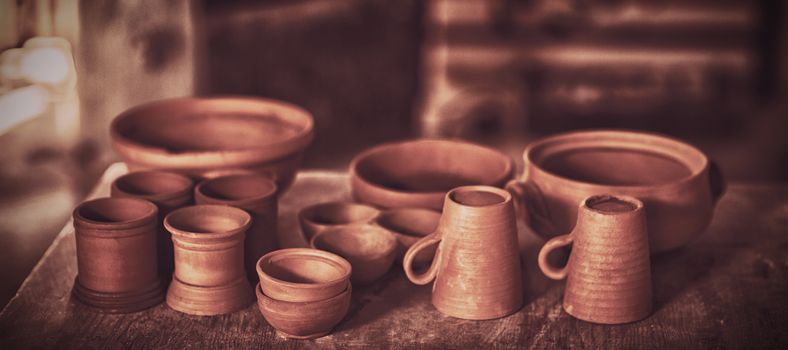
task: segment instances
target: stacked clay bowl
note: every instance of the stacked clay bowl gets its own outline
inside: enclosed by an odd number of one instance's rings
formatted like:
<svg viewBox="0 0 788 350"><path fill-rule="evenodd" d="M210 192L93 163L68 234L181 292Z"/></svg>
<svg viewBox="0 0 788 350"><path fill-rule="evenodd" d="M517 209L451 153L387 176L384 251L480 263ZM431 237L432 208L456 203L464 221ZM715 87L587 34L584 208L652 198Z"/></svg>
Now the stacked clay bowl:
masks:
<svg viewBox="0 0 788 350"><path fill-rule="evenodd" d="M312 142L314 136L312 115L298 106L275 100L246 97L216 97L212 98L180 98L163 100L134 107L120 114L111 125L112 146L131 170L144 169L167 169L198 178L209 178L232 173L260 173L272 176L283 190L289 187L302 160L305 148Z"/></svg>
<svg viewBox="0 0 788 350"><path fill-rule="evenodd" d="M326 251L304 248L291 248L274 251L261 257L256 267L260 282L256 288L259 309L266 320L282 336L293 339L311 339L321 337L329 333L344 317L349 309L352 287L349 280L352 272L351 264L341 257Z"/></svg>

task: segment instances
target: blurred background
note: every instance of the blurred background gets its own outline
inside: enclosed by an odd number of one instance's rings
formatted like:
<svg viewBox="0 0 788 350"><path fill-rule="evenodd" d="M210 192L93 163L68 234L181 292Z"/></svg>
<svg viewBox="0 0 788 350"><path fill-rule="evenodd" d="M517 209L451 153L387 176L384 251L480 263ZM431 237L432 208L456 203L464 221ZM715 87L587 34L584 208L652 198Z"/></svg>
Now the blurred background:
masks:
<svg viewBox="0 0 788 350"><path fill-rule="evenodd" d="M142 1L124 0L0 0L0 241L0 306L8 301L71 215L71 211L95 184L107 165L117 160L109 146L108 125L123 109L151 100L184 95L245 94L281 99L303 106L314 114L317 135L303 168L326 168L344 171L353 155L366 147L386 141L414 137L459 137L498 147L520 162L520 151L534 138L568 130L609 127L656 131L689 141L716 160L731 183L771 183L788 181L788 43L788 4L780 0L267 0Z"/></svg>

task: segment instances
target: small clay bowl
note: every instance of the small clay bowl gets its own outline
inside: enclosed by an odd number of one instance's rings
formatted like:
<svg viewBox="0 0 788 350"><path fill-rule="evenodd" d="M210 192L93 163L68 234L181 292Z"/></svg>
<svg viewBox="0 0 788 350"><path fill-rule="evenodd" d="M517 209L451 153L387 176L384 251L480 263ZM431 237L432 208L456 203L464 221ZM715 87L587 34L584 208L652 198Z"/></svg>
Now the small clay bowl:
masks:
<svg viewBox="0 0 788 350"><path fill-rule="evenodd" d="M347 289L352 271L351 264L343 258L330 252L315 249L303 248L291 248L270 252L259 259L256 265L256 269L259 276L262 292L269 297L280 301L297 302L308 302L328 299L341 293Z"/></svg>
<svg viewBox="0 0 788 350"><path fill-rule="evenodd" d="M328 299L309 302L291 302L272 299L263 293L259 285L255 288L258 301L258 306L265 320L282 336L292 339L313 339L327 335L345 316L349 309L352 291L352 287L349 283L342 293Z"/></svg>
<svg viewBox="0 0 788 350"><path fill-rule="evenodd" d="M187 204L193 200L192 191L194 183L189 177L176 173L164 171L148 170L150 171L142 171L132 172L119 177L111 183L111 193L113 197L134 197L148 200L159 206L165 215L171 211Z"/></svg>
<svg viewBox="0 0 788 350"><path fill-rule="evenodd" d="M446 193L453 188L465 185L487 185L501 187L513 176L514 164L510 157L494 149L462 141L421 139L380 145L362 152L353 159L350 166L351 184L353 195L357 201L383 208L395 208L418 207L441 210Z"/></svg>
<svg viewBox="0 0 788 350"><path fill-rule="evenodd" d="M313 248L320 249L335 253L348 260L352 266L351 281L356 284L364 285L373 282L384 275L391 267L396 257L398 245L396 237L390 232L376 225L368 224L358 224L330 228L322 231L313 237L310 243Z"/></svg>
<svg viewBox="0 0 788 350"><path fill-rule="evenodd" d="M349 202L327 202L305 207L299 212L298 216L301 227L307 241L309 241L319 232L328 228L341 225L355 224L372 222L379 214L379 210L367 205Z"/></svg>
<svg viewBox="0 0 788 350"><path fill-rule="evenodd" d="M437 228L441 217L441 213L429 209L419 208L402 208L383 211L375 220L376 224L393 233L397 239L399 245L397 257L397 261L401 262L407 250L421 238L434 232ZM424 265L430 263L434 256L437 245L423 250L414 258L414 264L419 265Z"/></svg>

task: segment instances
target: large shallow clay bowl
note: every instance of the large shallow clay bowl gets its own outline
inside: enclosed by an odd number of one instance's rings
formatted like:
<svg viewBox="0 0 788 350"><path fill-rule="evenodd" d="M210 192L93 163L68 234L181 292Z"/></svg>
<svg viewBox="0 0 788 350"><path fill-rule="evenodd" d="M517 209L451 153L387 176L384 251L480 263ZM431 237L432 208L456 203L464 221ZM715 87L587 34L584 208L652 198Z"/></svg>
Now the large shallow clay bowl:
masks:
<svg viewBox="0 0 788 350"><path fill-rule="evenodd" d="M501 187L512 177L514 169L512 158L496 150L467 142L451 140L425 140L421 139L380 145L367 150L356 156L351 163L350 170L353 195L356 200L383 208L421 207L441 210L445 194L452 188L465 185L487 185Z"/></svg>
<svg viewBox="0 0 788 350"><path fill-rule="evenodd" d="M360 224L334 227L322 231L312 238L311 247L336 253L349 261L353 269L351 280L354 284L365 285L373 282L384 275L392 266L397 253L398 244L395 236L390 232L378 226L370 224Z"/></svg>
<svg viewBox="0 0 788 350"><path fill-rule="evenodd" d="M687 244L699 235L709 223L717 200L723 194L725 186L719 171L700 150L682 141L656 134L628 131L598 130L560 134L534 142L525 149L523 156L525 167L521 178L508 184L507 188L518 196L526 211L526 221L535 232L546 238L570 232L576 221L578 204L585 198L606 193L636 197L645 203L651 252L672 250Z"/></svg>
<svg viewBox="0 0 788 350"><path fill-rule="evenodd" d="M352 288L350 283L342 293L328 299L309 302L292 302L277 300L265 295L259 285L256 289L259 309L267 322L276 329L278 333L287 338L298 339L311 339L321 337L329 333L345 316L349 309L351 298Z"/></svg>
<svg viewBox="0 0 788 350"><path fill-rule="evenodd" d="M363 204L348 202L326 202L309 206L304 208L298 213L298 217L300 225L307 241L310 241L312 237L319 232L328 228L343 225L365 223L371 222L379 215L380 211L373 207Z"/></svg>
<svg viewBox="0 0 788 350"><path fill-rule="evenodd" d="M313 138L313 119L310 113L296 106L280 101L247 97L216 97L212 98L182 98L163 100L134 107L120 114L111 125L112 146L132 170L151 168L172 170L200 178L207 178L235 172L256 172L274 176L283 190L290 185L301 162L305 148L310 144Z"/></svg>
<svg viewBox="0 0 788 350"><path fill-rule="evenodd" d="M419 240L433 232L437 229L441 216L439 212L430 209L418 208L400 208L383 211L376 219L375 223L393 233L397 239L399 244L397 260L401 262L406 251ZM436 251L437 245L423 250L414 258L414 264L419 265L424 265L432 261Z"/></svg>
<svg viewBox="0 0 788 350"><path fill-rule="evenodd" d="M304 248L292 248L274 251L265 255L258 260L256 269L260 279L260 286L264 294L276 300L295 302L304 302L328 299L341 293L347 289L352 271L350 263L338 255L323 250Z"/></svg>

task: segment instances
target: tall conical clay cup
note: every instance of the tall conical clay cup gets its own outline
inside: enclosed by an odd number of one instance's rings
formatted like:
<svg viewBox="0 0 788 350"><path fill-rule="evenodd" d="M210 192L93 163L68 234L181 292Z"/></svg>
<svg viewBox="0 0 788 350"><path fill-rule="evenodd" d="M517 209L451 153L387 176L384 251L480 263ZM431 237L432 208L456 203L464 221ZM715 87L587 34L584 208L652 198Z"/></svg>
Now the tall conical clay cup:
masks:
<svg viewBox="0 0 788 350"><path fill-rule="evenodd" d="M244 271L244 234L251 224L252 218L246 211L234 207L219 205L196 205L175 210L164 219L165 227L171 232L175 249L175 272L167 294L167 305L178 311L195 315L219 315L239 310L249 305L254 299L254 293Z"/></svg>
<svg viewBox="0 0 788 350"><path fill-rule="evenodd" d="M244 245L244 265L248 280L255 286L259 280L256 271L256 264L258 259L269 252L278 249L277 224L277 184L271 179L257 174L246 174L244 175L228 175L204 181L195 188L195 199L197 204L214 204L231 206L245 210L251 214L253 219L252 226L247 230Z"/></svg>
<svg viewBox="0 0 788 350"><path fill-rule="evenodd" d="M158 218L158 228L157 241L159 273L165 283L168 283L174 270L174 257L172 240L168 231L163 227L163 220L166 215L176 209L193 204L193 191L194 183L190 178L180 174L164 171L139 171L129 173L119 177L111 184L111 197L115 198L130 197L148 200L156 205L159 211Z"/></svg>
<svg viewBox="0 0 788 350"><path fill-rule="evenodd" d="M123 313L139 311L161 303L164 298L164 285L158 274L157 267L156 220L158 211L155 205L145 200L130 198L103 198L82 203L73 212L75 232L78 275L74 284L73 294L80 302L109 313Z"/></svg>
<svg viewBox="0 0 788 350"><path fill-rule="evenodd" d="M520 309L523 303L522 279L515 216L511 195L504 190L487 186L462 186L454 189L447 193L440 222L436 231L416 242L405 254L403 266L407 276L413 283L421 285L427 284L434 280L432 303L442 313L462 319L481 320L499 318L513 313ZM413 273L413 264L420 251L438 243L436 255L428 270L422 274Z"/></svg>
<svg viewBox="0 0 788 350"><path fill-rule="evenodd" d="M567 282L564 294L563 307L567 313L579 319L599 324L616 324L632 322L645 318L651 313L653 300L648 236L644 206L641 201L632 197L601 195L587 198L580 205L576 226L572 232L549 240L540 251L538 259L539 267L547 277L558 280L566 278ZM546 259L552 250L571 244L572 249L567 265L562 268L554 268Z"/></svg>

